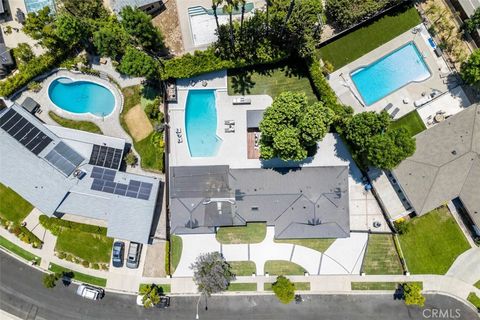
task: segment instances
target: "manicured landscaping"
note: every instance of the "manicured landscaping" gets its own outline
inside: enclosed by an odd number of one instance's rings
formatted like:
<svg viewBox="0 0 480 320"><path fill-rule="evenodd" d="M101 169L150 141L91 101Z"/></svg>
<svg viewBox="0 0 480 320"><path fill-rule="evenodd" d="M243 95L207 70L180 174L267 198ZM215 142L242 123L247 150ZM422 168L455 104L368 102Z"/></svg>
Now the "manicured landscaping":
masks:
<svg viewBox="0 0 480 320"><path fill-rule="evenodd" d="M367 249L363 262L362 271L368 274L377 275L390 274L402 274L403 271L399 257L396 250L392 235L384 234L371 234L369 237Z"/></svg>
<svg viewBox="0 0 480 320"><path fill-rule="evenodd" d="M257 291L257 284L255 283L230 283L230 285L228 287L227 291Z"/></svg>
<svg viewBox="0 0 480 320"><path fill-rule="evenodd" d="M141 160L141 164L142 168L154 170L159 171L163 171L163 167L164 155L163 148L161 148L153 142L154 136L158 133L152 132L149 136L142 140L138 142L134 142L134 147L136 151L140 154Z"/></svg>
<svg viewBox="0 0 480 320"><path fill-rule="evenodd" d="M266 223L247 223L246 226L234 227L223 227L219 228L216 234L216 238L220 243L225 244L239 244L256 243L260 243L265 238L266 234Z"/></svg>
<svg viewBox="0 0 480 320"><path fill-rule="evenodd" d="M473 292L471 292L467 298L468 301L473 304L476 308L480 310L480 297L479 297Z"/></svg>
<svg viewBox="0 0 480 320"><path fill-rule="evenodd" d="M308 282L296 282L294 283L296 291L297 290L308 291L310 290L310 283ZM267 291L272 291L272 283L264 283L264 290Z"/></svg>
<svg viewBox="0 0 480 320"><path fill-rule="evenodd" d="M40 264L41 260L41 258L29 252L9 241L5 238L1 236L0 237L0 246L18 256L28 261L33 261L33 260L37 261L37 264Z"/></svg>
<svg viewBox="0 0 480 320"><path fill-rule="evenodd" d="M256 273L256 266L254 262L252 261L230 261L232 262L228 262L231 268L231 272L237 276L250 276L254 273Z"/></svg>
<svg viewBox="0 0 480 320"><path fill-rule="evenodd" d="M421 132L427 129L426 128L426 127L416 110L414 110L406 115L394 121L390 124L390 128L393 129L402 128L402 127L408 130L408 131L412 137Z"/></svg>
<svg viewBox="0 0 480 320"><path fill-rule="evenodd" d="M266 94L274 98L284 91L301 92L305 93L310 103L318 101L310 83L307 72L304 67L294 67L297 63L290 61L271 66L258 66L253 68L233 69L228 71L228 95L245 95Z"/></svg>
<svg viewBox="0 0 480 320"><path fill-rule="evenodd" d="M354 31L339 39L319 49L321 55L323 60L332 63L336 70L359 58L367 53L391 40L421 23L421 19L416 9L412 7L406 11L392 15L387 15L374 22Z"/></svg>
<svg viewBox="0 0 480 320"><path fill-rule="evenodd" d="M161 293L170 293L171 291L171 285L169 284L156 284L156 286L160 289ZM142 283L139 287L139 292L143 290L142 289L148 286L150 284Z"/></svg>
<svg viewBox="0 0 480 320"><path fill-rule="evenodd" d="M102 235L89 233L71 229L65 229L58 235L55 250L59 252L69 253L83 260L93 263L109 263L110 259L113 242L113 239Z"/></svg>
<svg viewBox="0 0 480 320"><path fill-rule="evenodd" d="M304 275L306 271L299 265L289 261L281 260L270 260L265 262L264 271L270 275Z"/></svg>
<svg viewBox="0 0 480 320"><path fill-rule="evenodd" d="M0 183L0 217L6 220L11 221L17 223L21 223L25 218L32 210L33 206L25 200L18 194L15 191Z"/></svg>
<svg viewBox="0 0 480 320"><path fill-rule="evenodd" d="M413 274L445 274L458 256L462 253L470 248L468 243L459 227L446 206L442 206L420 217L414 218L407 223L407 232L399 236L401 246L409 271Z"/></svg>
<svg viewBox="0 0 480 320"><path fill-rule="evenodd" d="M331 246L336 239L279 239L275 239L274 242L279 243L285 243L303 246L323 253L324 252Z"/></svg>
<svg viewBox="0 0 480 320"><path fill-rule="evenodd" d="M178 236L174 235L171 235L169 249L170 247L170 271L172 275L177 267L181 257L183 247L182 238Z"/></svg>
<svg viewBox="0 0 480 320"><path fill-rule="evenodd" d="M51 119L61 126L73 129L99 134L103 134L103 133L99 127L94 123L89 121L79 121L67 119L62 117L51 111L49 111L48 114Z"/></svg>
<svg viewBox="0 0 480 320"><path fill-rule="evenodd" d="M480 280L478 281L473 285L477 288L480 289Z"/></svg>
<svg viewBox="0 0 480 320"><path fill-rule="evenodd" d="M57 264L51 263L49 267L49 270L55 273L60 273L64 272L69 273L73 273L73 279L78 281L87 283L98 286L105 287L106 285L107 280L105 278L101 278L89 275L75 271L69 269L58 265Z"/></svg>
<svg viewBox="0 0 480 320"><path fill-rule="evenodd" d="M354 290L396 290L399 286L400 284L396 282L351 282L351 289ZM417 284L422 288L423 288L423 283L421 282L414 282Z"/></svg>

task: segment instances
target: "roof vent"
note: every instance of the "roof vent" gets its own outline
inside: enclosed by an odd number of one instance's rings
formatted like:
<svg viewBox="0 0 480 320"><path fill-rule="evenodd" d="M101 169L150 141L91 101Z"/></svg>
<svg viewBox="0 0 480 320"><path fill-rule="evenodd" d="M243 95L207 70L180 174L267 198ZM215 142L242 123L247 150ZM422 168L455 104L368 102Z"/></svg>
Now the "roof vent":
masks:
<svg viewBox="0 0 480 320"><path fill-rule="evenodd" d="M450 153L452 153L452 155L456 155L457 154L456 150L454 150Z"/></svg>
<svg viewBox="0 0 480 320"><path fill-rule="evenodd" d="M73 174L73 176L80 180L86 175L86 172L80 169L76 169Z"/></svg>
<svg viewBox="0 0 480 320"><path fill-rule="evenodd" d="M259 207L257 206L252 206L251 209L253 211L258 211L259 209Z"/></svg>

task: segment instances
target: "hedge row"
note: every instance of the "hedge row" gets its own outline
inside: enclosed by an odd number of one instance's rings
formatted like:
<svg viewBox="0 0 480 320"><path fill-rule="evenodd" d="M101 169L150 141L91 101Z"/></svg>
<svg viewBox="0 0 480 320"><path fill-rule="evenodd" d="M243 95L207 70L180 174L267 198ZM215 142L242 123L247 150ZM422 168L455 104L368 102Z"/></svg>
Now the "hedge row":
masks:
<svg viewBox="0 0 480 320"><path fill-rule="evenodd" d="M0 83L0 96L7 97L11 95L21 88L28 84L31 80L40 75L54 68L58 63L61 60L62 56L54 55L50 53L46 53L42 55L34 58L27 64L23 67L21 71L9 77L4 81Z"/></svg>
<svg viewBox="0 0 480 320"><path fill-rule="evenodd" d="M53 234L58 236L63 229L71 229L91 233L102 235L106 236L107 229L103 227L74 222L53 217L51 218L45 215L41 215L39 218L41 225L45 228L51 231Z"/></svg>

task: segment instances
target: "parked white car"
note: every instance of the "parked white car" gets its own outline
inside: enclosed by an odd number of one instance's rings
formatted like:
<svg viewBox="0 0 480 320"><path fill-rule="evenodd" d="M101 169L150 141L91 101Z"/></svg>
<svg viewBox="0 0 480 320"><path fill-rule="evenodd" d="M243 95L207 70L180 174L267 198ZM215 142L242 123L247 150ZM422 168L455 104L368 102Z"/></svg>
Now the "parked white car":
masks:
<svg viewBox="0 0 480 320"><path fill-rule="evenodd" d="M95 287L84 284L81 284L77 289L76 294L84 298L92 300L99 300L103 298L104 294L104 290L100 288Z"/></svg>

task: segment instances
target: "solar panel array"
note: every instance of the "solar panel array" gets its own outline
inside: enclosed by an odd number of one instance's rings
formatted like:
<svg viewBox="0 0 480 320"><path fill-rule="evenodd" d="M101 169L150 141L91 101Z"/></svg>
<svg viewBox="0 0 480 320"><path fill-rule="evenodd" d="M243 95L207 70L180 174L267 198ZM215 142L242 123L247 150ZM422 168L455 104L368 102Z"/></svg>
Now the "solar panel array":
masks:
<svg viewBox="0 0 480 320"><path fill-rule="evenodd" d="M91 187L92 190L100 191L119 195L134 198L145 200L149 200L150 195L153 184L149 183L143 182L136 180L130 180L129 184L115 183L114 180L116 175L116 171L102 168L98 167L94 167L91 174L91 178L93 178L93 181Z"/></svg>
<svg viewBox="0 0 480 320"><path fill-rule="evenodd" d="M59 142L45 157L45 159L67 176L70 176L73 172L84 160L84 158L66 144L63 142Z"/></svg>
<svg viewBox="0 0 480 320"><path fill-rule="evenodd" d="M108 168L118 169L121 161L121 157L123 153L123 150L109 147L106 146L94 145L90 158L89 164L97 166L100 166Z"/></svg>
<svg viewBox="0 0 480 320"><path fill-rule="evenodd" d="M24 117L13 109L9 109L0 120L0 127L29 150L36 155L43 151L53 140Z"/></svg>

